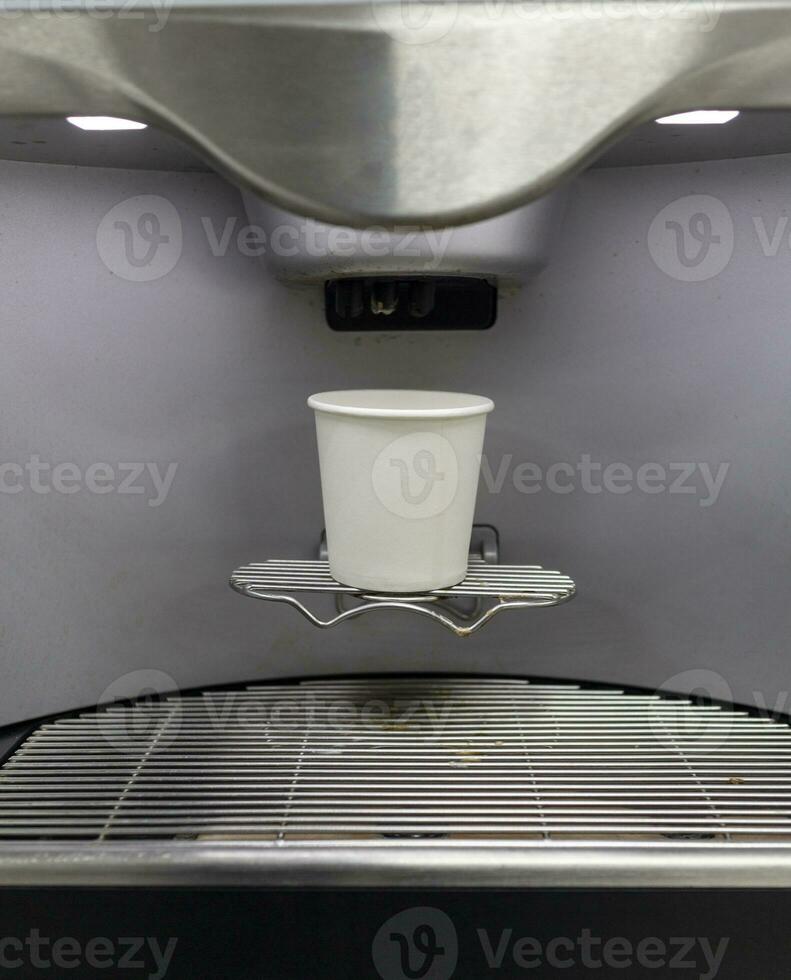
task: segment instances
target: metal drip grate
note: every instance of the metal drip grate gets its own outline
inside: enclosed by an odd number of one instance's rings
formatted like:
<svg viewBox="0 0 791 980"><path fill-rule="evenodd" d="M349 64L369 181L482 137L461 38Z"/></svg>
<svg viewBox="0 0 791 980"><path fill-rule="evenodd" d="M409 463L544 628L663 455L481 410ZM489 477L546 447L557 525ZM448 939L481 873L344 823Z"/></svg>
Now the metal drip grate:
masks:
<svg viewBox="0 0 791 980"><path fill-rule="evenodd" d="M573 598L576 593L575 582L567 575L537 566L491 564L471 556L465 579L457 585L419 595L399 595L367 594L362 590L339 583L330 574L328 562L324 560L270 560L241 567L234 572L230 581L231 587L244 596L290 604L316 627L327 628L360 615L378 610L406 610L435 620L458 636L466 636L476 631L502 610L556 606ZM321 620L291 593L309 593L330 595L336 598L337 615L328 620ZM343 599L350 599L358 603L344 610ZM472 610L459 605L460 601L473 601ZM488 607L482 612L483 601L488 601Z"/></svg>
<svg viewBox="0 0 791 980"><path fill-rule="evenodd" d="M716 707L651 695L495 678L382 678L263 685L117 706L41 725L0 769L0 838L22 840L371 841L407 841L622 840L791 840L791 729L782 723Z"/></svg>

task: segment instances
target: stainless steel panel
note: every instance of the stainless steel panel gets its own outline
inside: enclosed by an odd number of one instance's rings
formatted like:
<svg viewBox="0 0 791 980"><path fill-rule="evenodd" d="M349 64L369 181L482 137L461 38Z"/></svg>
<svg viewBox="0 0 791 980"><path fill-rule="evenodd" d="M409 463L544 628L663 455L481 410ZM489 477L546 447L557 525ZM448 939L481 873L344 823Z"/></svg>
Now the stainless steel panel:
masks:
<svg viewBox="0 0 791 980"><path fill-rule="evenodd" d="M650 118L694 107L774 108L790 106L791 6L788 2L729 0L684 5L616 0L594 4L450 2L421 4L420 28L403 15L402 4L386 2L337 4L153 6L143 20L87 11L48 16L45 4L0 20L0 112L4 115L90 113L132 116L164 126L186 139L222 172L288 210L343 224L427 222L439 225L480 220L532 200L581 167L621 134Z"/></svg>

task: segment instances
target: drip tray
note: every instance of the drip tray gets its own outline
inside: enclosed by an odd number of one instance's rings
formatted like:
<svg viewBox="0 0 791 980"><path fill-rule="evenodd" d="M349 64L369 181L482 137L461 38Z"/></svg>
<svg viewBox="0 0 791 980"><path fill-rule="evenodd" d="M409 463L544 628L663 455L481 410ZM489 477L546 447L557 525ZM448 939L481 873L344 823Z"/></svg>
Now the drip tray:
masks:
<svg viewBox="0 0 791 980"><path fill-rule="evenodd" d="M253 875L282 883L404 883L415 881L504 884L537 880L569 883L628 880L675 883L791 884L791 729L782 722L684 699L573 685L478 677L374 677L268 684L118 705L41 725L0 768L0 881L39 880L51 873L69 879L126 877L163 880L223 873L230 881Z"/></svg>

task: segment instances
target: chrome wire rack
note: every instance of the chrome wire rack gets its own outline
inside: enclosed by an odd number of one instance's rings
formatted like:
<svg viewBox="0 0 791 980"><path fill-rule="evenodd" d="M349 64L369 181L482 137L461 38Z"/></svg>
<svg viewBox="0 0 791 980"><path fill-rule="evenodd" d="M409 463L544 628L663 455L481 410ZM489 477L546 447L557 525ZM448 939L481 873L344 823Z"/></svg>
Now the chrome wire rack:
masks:
<svg viewBox="0 0 791 980"><path fill-rule="evenodd" d="M677 841L791 840L791 728L770 719L655 695L487 677L368 677L263 685L119 705L41 725L0 769L0 839L270 841L544 840Z"/></svg>
<svg viewBox="0 0 791 980"><path fill-rule="evenodd" d="M272 560L250 564L236 570L230 580L231 587L244 596L292 605L315 626L323 629L377 610L404 610L430 618L460 637L471 635L504 609L522 609L557 606L573 598L576 592L575 584L569 576L537 566L491 564L471 555L465 579L458 585L417 595L391 595L368 592L338 583L331 574L326 560ZM292 593L308 593L330 595L335 599L336 615L322 620Z"/></svg>
<svg viewBox="0 0 791 980"><path fill-rule="evenodd" d="M567 887L791 887L791 729L788 724L739 710L646 693L493 677L372 676L257 685L120 704L41 724L0 768L0 884L71 884L332 886Z"/></svg>

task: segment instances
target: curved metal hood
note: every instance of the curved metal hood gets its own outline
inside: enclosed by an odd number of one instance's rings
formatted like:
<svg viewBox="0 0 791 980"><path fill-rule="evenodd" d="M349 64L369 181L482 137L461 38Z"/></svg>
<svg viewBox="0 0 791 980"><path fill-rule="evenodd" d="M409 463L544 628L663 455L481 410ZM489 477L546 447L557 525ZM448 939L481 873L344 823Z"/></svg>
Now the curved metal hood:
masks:
<svg viewBox="0 0 791 980"><path fill-rule="evenodd" d="M0 8L0 114L105 114L130 116L167 128L193 144L220 171L281 207L329 222L349 224L417 222L438 225L478 221L532 200L580 168L623 132L646 119L690 108L722 107L751 108L791 106L791 1L691 0L682 6L665 0L507 3L490 0L403 5L376 1L344 4L161 5L48 11L40 4Z"/></svg>

